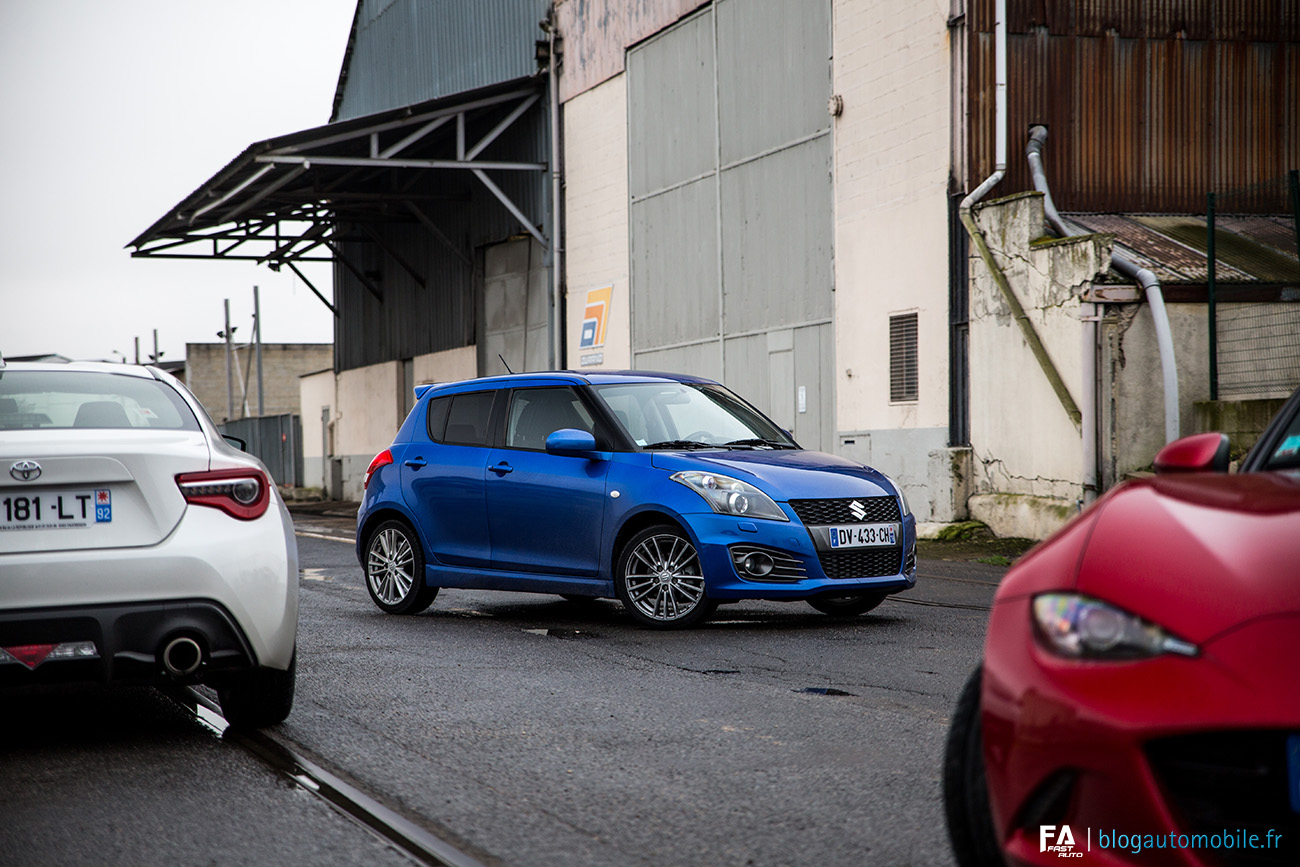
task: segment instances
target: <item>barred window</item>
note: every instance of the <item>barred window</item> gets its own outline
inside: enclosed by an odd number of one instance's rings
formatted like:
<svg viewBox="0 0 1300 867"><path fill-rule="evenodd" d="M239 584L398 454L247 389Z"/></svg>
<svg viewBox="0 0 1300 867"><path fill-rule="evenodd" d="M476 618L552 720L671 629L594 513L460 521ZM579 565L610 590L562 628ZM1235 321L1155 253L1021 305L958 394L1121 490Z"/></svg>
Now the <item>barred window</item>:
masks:
<svg viewBox="0 0 1300 867"><path fill-rule="evenodd" d="M890 388L890 402L908 402L918 400L919 386L918 361L918 317L916 313L910 313L890 317L889 330Z"/></svg>

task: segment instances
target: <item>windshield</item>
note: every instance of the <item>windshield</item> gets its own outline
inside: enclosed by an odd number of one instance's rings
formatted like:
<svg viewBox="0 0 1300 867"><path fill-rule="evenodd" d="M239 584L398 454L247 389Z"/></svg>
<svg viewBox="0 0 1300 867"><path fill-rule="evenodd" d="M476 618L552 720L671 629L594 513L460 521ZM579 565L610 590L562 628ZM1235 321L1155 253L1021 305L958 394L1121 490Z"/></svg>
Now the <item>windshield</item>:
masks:
<svg viewBox="0 0 1300 867"><path fill-rule="evenodd" d="M0 374L0 430L78 428L138 428L199 430L197 419L173 388L154 379L85 371L35 371L7 370Z"/></svg>
<svg viewBox="0 0 1300 867"><path fill-rule="evenodd" d="M593 390L606 405L637 446L646 449L739 448L747 449L798 448L797 444L772 422L727 389L715 384L649 382L592 386Z"/></svg>

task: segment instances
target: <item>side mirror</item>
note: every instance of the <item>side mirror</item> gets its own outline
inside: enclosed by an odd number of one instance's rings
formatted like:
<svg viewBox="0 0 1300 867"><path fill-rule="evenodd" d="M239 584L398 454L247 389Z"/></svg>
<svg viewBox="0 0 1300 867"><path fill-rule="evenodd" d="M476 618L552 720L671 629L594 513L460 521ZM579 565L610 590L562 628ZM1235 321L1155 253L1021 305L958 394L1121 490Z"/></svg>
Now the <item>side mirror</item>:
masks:
<svg viewBox="0 0 1300 867"><path fill-rule="evenodd" d="M222 434L222 438L230 445L242 451L247 452L247 442L241 438L230 435Z"/></svg>
<svg viewBox="0 0 1300 867"><path fill-rule="evenodd" d="M592 433L575 429L560 429L549 434L545 440L546 453L562 456L582 457L595 458L596 442Z"/></svg>
<svg viewBox="0 0 1300 867"><path fill-rule="evenodd" d="M1229 438L1223 433L1206 433L1185 437L1168 444L1158 452L1154 460L1154 466L1156 474L1227 472L1229 465Z"/></svg>

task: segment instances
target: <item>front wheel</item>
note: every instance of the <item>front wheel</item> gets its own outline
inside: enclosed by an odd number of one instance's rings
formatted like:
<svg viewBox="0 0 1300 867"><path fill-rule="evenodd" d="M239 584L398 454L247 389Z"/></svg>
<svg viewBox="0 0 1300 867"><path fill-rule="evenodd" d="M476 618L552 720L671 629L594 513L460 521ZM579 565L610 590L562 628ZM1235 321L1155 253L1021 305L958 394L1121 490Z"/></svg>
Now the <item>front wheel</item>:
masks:
<svg viewBox="0 0 1300 867"><path fill-rule="evenodd" d="M683 628L701 623L711 615L717 603L708 597L698 555L692 543L678 528L668 525L659 525L642 530L629 541L620 555L615 574L615 588L619 599L638 623L655 628Z"/></svg>
<svg viewBox="0 0 1300 867"><path fill-rule="evenodd" d="M862 593L858 594L813 597L806 600L813 608L825 614L838 617L847 617L860 615L876 608L883 602L887 595L883 593Z"/></svg>
<svg viewBox="0 0 1300 867"><path fill-rule="evenodd" d="M425 578L425 563L422 549L416 534L402 521L390 520L382 523L373 530L366 545L366 585L373 602L383 611L394 614L416 614L428 608L437 596L438 588L427 585Z"/></svg>
<svg viewBox="0 0 1300 867"><path fill-rule="evenodd" d="M1004 863L998 844L990 807L984 761L980 701L982 666L976 668L960 694L952 719L946 744L943 769L943 796L945 815L950 841L959 867L1003 867Z"/></svg>

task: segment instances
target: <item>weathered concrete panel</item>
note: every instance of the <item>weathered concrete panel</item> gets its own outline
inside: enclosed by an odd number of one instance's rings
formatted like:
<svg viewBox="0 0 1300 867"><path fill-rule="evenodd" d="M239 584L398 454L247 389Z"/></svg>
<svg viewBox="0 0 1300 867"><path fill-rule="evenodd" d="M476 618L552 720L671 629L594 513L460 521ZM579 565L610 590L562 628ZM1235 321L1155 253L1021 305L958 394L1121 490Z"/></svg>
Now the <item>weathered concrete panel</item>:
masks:
<svg viewBox="0 0 1300 867"><path fill-rule="evenodd" d="M719 312L716 186L711 177L632 204L630 211L633 318L632 340L634 352L719 335Z"/></svg>

